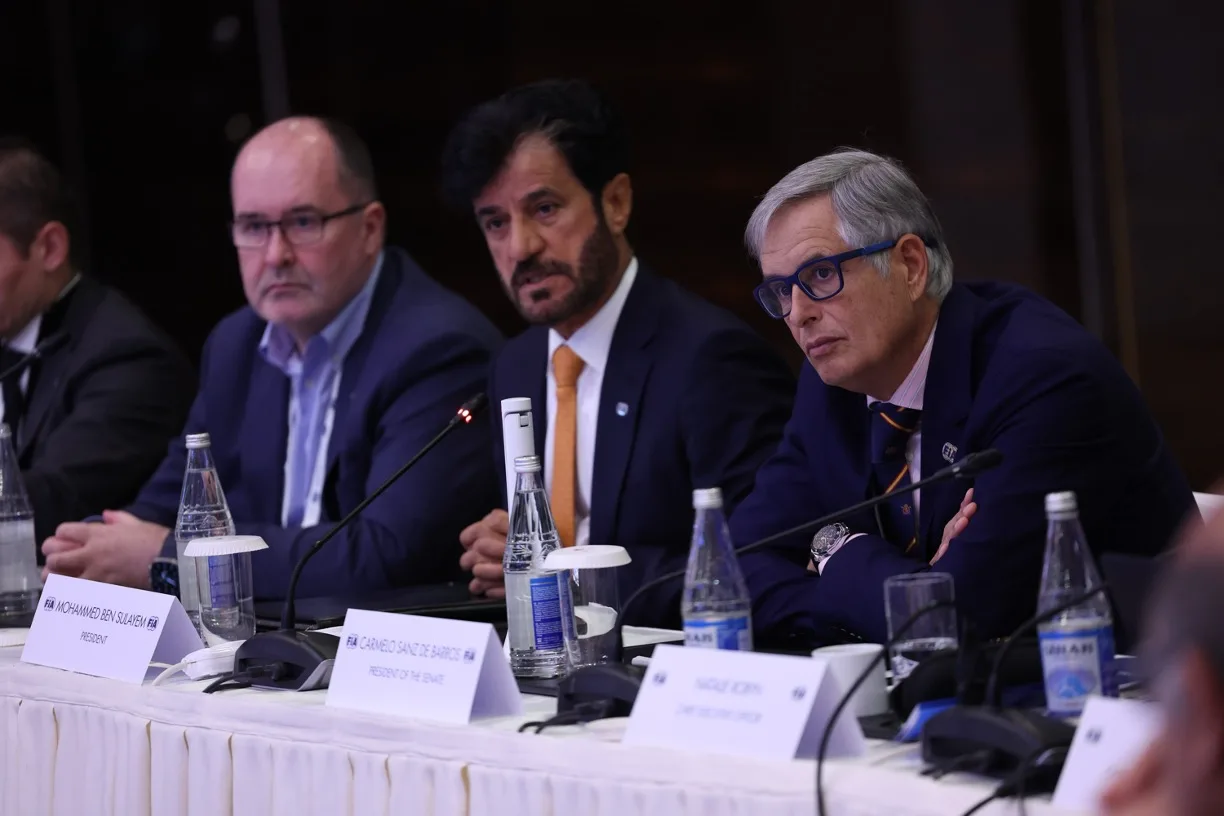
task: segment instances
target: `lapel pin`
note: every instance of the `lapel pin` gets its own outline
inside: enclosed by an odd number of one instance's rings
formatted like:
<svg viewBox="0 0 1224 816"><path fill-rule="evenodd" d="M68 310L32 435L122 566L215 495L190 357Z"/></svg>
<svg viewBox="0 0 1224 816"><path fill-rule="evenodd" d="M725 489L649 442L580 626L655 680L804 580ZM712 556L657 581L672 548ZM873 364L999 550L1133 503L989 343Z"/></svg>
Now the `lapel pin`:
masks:
<svg viewBox="0 0 1224 816"><path fill-rule="evenodd" d="M628 413L629 407L626 403L622 402L618 402L615 409L617 415L621 417L625 417Z"/></svg>
<svg viewBox="0 0 1224 816"><path fill-rule="evenodd" d="M949 442L945 442L942 448L942 455L945 460L950 463L954 462L958 447Z"/></svg>

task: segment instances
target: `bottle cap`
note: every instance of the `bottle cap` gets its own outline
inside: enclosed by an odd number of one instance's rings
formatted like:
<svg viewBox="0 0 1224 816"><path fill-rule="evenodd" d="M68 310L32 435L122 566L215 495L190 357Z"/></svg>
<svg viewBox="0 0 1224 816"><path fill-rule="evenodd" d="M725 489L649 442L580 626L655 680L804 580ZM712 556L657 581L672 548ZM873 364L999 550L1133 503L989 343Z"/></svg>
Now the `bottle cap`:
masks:
<svg viewBox="0 0 1224 816"><path fill-rule="evenodd" d="M1063 491L1048 493L1045 498L1045 508L1047 515L1058 514L1077 513L1077 499L1076 494L1072 491Z"/></svg>
<svg viewBox="0 0 1224 816"><path fill-rule="evenodd" d="M187 434L185 438L186 448L189 450L202 448L210 446L210 437L208 433L198 433L196 434Z"/></svg>
<svg viewBox="0 0 1224 816"><path fill-rule="evenodd" d="M695 489L693 492L693 507L696 509L703 509L722 508L723 504L721 490L720 488Z"/></svg>
<svg viewBox="0 0 1224 816"><path fill-rule="evenodd" d="M541 457L538 455L528 455L524 456L515 457L514 464L516 473L526 473L539 472L541 469Z"/></svg>

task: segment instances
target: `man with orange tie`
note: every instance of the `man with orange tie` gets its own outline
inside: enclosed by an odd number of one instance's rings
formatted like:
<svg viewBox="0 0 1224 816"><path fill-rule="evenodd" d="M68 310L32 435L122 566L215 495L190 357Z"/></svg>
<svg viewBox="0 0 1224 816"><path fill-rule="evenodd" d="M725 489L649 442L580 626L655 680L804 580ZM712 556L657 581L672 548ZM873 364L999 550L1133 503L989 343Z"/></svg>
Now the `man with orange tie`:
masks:
<svg viewBox="0 0 1224 816"><path fill-rule="evenodd" d="M532 328L507 343L493 364L488 395L494 404L507 397L531 397L535 418L536 450L543 453L545 481L562 543L616 544L627 548L633 562L620 570L622 598L652 576L683 566L691 537L693 488L720 487L729 510L750 491L756 470L776 446L790 410L795 382L782 361L743 323L638 263L625 234L633 207L626 132L618 115L595 89L578 81L547 81L518 88L471 111L452 133L443 159L447 194L455 206L474 214L508 296ZM461 534L463 568L473 571L473 592L503 593L502 558L509 521L505 509L497 509ZM629 623L672 626L679 621L680 581L645 597L628 616ZM496 449L497 471L504 474L499 426Z"/></svg>

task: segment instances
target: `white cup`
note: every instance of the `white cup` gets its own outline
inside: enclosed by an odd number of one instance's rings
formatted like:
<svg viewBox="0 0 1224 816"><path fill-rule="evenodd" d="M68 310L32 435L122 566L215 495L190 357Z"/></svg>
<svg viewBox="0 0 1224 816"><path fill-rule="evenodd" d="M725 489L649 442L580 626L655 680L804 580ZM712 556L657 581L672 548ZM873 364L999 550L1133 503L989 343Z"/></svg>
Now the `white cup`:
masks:
<svg viewBox="0 0 1224 816"><path fill-rule="evenodd" d="M832 676L836 678L840 690L838 695L844 695L872 661L879 657L884 647L878 644L857 643L828 646L812 651L812 657L824 661L827 665ZM886 682L884 660L880 659L854 696L849 707L857 718L886 713L890 708Z"/></svg>

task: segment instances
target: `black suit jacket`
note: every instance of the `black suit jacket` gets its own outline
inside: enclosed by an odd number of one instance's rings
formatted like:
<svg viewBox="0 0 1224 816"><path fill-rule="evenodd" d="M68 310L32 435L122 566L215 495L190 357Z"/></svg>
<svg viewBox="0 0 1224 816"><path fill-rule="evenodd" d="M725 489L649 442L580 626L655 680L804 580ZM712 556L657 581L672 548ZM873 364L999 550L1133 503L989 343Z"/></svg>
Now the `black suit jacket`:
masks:
<svg viewBox="0 0 1224 816"><path fill-rule="evenodd" d="M15 434L16 449L34 514L37 541L41 543L62 521L77 520L109 508L119 508L130 502L163 457L166 444L181 428L196 389L194 370L182 352L119 292L85 276L43 318L39 342L61 331L68 336L67 342L31 365L26 408Z"/></svg>
<svg viewBox="0 0 1224 816"><path fill-rule="evenodd" d="M589 544L625 546L633 562L619 569L621 601L649 578L685 566L693 523L692 490L720 486L728 512L751 491L756 471L776 448L792 405L795 381L784 363L753 331L731 315L640 266L615 329L601 391L593 469ZM546 461L551 452L545 449L548 328L536 326L508 342L494 364L489 391L495 410L503 398L531 397L537 450ZM645 595L626 618L633 624L674 626L678 622L682 580ZM504 486L505 473L500 423L495 423L497 472Z"/></svg>

